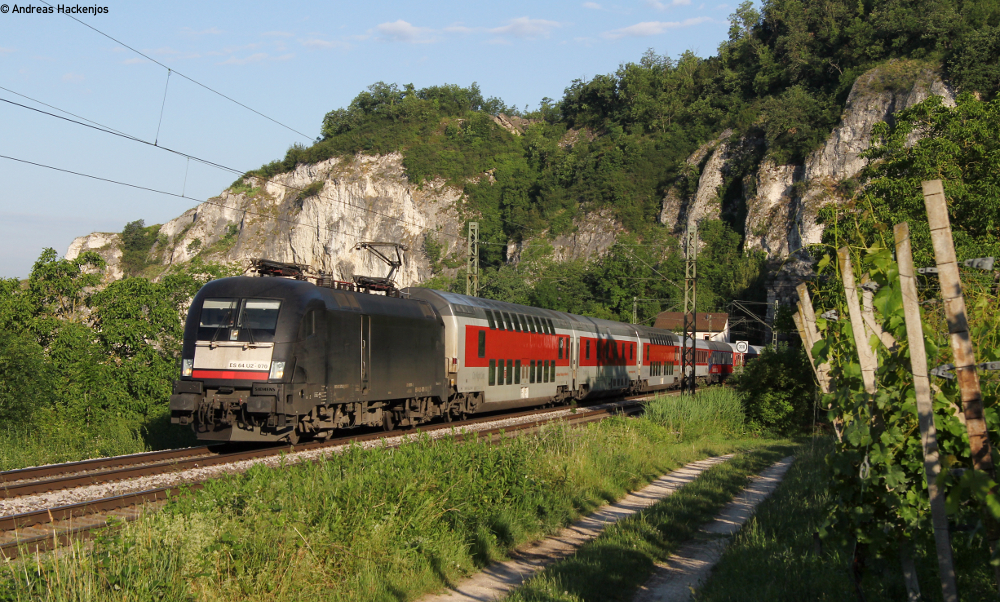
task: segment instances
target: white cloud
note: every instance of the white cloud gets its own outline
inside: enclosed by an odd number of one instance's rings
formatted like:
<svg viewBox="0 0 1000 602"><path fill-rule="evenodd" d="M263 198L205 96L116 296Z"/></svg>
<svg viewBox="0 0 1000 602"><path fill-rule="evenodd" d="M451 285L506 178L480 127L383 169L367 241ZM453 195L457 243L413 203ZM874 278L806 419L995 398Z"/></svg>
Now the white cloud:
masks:
<svg viewBox="0 0 1000 602"><path fill-rule="evenodd" d="M0 55L15 52L14 48L10 48L0 47Z"/></svg>
<svg viewBox="0 0 1000 602"><path fill-rule="evenodd" d="M465 26L461 23L456 23L452 25L445 27L443 31L450 33L454 33L465 34L472 33L477 31L481 31L481 28L472 28Z"/></svg>
<svg viewBox="0 0 1000 602"><path fill-rule="evenodd" d="M308 48L315 49L344 48L349 48L349 44L342 41L331 41L318 38L308 38L306 39L299 40L300 44Z"/></svg>
<svg viewBox="0 0 1000 602"><path fill-rule="evenodd" d="M216 35L224 33L224 31L214 26L207 29L198 31L188 27L184 27L181 31L182 35L191 36L212 35Z"/></svg>
<svg viewBox="0 0 1000 602"><path fill-rule="evenodd" d="M708 17L687 18L686 20L677 22L667 22L653 21L640 23L627 27L602 33L602 37L609 39L619 39L625 37L640 37L658 35L662 34L670 30L699 25L699 24L713 21Z"/></svg>
<svg viewBox="0 0 1000 602"><path fill-rule="evenodd" d="M261 62L269 58L268 53L256 53L242 58L232 57L218 64L225 65L229 64L236 65L244 65Z"/></svg>
<svg viewBox="0 0 1000 602"><path fill-rule="evenodd" d="M80 83L84 81L85 77L81 74L67 73L62 76L62 81L72 83Z"/></svg>
<svg viewBox="0 0 1000 602"><path fill-rule="evenodd" d="M388 22L377 25L376 29L381 36L392 41L411 43L427 43L435 41L431 35L433 31L427 28L417 27L404 20L400 19L394 22Z"/></svg>
<svg viewBox="0 0 1000 602"><path fill-rule="evenodd" d="M585 8L597 10L599 10L602 8L601 5L595 2L585 2L581 5Z"/></svg>
<svg viewBox="0 0 1000 602"><path fill-rule="evenodd" d="M561 27L560 23L553 21L538 19L531 19L527 17L520 17L509 21L507 25L488 30L495 34L512 36L520 38L531 39L542 37L547 37L553 29Z"/></svg>
<svg viewBox="0 0 1000 602"><path fill-rule="evenodd" d="M261 35L265 37L294 37L295 34L290 32L280 31L268 31L270 32L265 32Z"/></svg>
<svg viewBox="0 0 1000 602"><path fill-rule="evenodd" d="M146 59L139 57L133 57L122 61L122 64L129 65L146 63L147 61Z"/></svg>
<svg viewBox="0 0 1000 602"><path fill-rule="evenodd" d="M659 0L646 0L647 5L657 10L665 10L672 6L687 6L691 4L691 0L671 0L668 2L662 2Z"/></svg>

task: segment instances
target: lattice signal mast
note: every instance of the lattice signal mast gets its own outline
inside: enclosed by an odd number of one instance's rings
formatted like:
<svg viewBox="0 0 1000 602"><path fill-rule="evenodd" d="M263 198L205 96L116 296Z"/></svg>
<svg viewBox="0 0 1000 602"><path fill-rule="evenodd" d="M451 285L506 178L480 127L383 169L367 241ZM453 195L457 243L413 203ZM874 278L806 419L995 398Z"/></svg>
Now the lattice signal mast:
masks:
<svg viewBox="0 0 1000 602"><path fill-rule="evenodd" d="M466 295L473 296L478 296L479 290L479 222L469 222L468 228L467 249Z"/></svg>
<svg viewBox="0 0 1000 602"><path fill-rule="evenodd" d="M696 363L695 352L695 339L697 332L697 265L698 237L697 222L689 222L688 227L685 232L685 275L684 298L684 319L682 349L682 374L685 378L683 390L689 391L692 396L695 392L695 367ZM690 350L687 348L690 340Z"/></svg>

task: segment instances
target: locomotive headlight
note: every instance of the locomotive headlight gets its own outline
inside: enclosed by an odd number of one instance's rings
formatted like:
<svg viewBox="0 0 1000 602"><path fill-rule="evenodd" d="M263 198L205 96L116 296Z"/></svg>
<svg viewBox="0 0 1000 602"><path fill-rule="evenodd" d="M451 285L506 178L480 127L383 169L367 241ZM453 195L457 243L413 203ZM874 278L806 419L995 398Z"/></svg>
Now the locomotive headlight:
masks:
<svg viewBox="0 0 1000 602"><path fill-rule="evenodd" d="M276 361L271 363L271 367L269 375L269 380L280 380L283 376L285 366L285 362L278 362Z"/></svg>
<svg viewBox="0 0 1000 602"><path fill-rule="evenodd" d="M193 359L185 359L182 362L181 377L191 377L193 372Z"/></svg>

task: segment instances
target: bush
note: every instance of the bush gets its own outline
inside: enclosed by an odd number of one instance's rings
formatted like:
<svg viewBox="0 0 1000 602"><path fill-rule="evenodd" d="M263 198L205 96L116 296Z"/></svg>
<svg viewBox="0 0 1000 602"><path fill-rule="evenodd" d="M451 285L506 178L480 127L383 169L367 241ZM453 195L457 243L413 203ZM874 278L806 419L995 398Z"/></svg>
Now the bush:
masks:
<svg viewBox="0 0 1000 602"><path fill-rule="evenodd" d="M744 431L745 416L739 395L731 388L714 387L700 391L693 397L689 395L673 396L659 396L646 405L644 413L647 419L678 434L679 438L696 438L707 435L742 435Z"/></svg>
<svg viewBox="0 0 1000 602"><path fill-rule="evenodd" d="M735 386L742 399L747 419L753 426L783 434L790 434L807 428L812 423L815 387L807 357L802 349L783 346L776 349L767 346L756 360L750 361L735 381Z"/></svg>

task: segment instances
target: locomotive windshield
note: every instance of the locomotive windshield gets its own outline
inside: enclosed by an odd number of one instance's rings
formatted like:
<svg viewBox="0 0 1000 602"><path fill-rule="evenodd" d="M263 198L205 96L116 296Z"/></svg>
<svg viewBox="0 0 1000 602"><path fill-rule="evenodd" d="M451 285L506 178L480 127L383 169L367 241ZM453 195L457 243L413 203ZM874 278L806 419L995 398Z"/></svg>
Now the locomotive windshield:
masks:
<svg viewBox="0 0 1000 602"><path fill-rule="evenodd" d="M277 300L263 299L235 299L217 298L204 300L199 325L198 340L247 342L251 343L262 342L273 342L281 302Z"/></svg>

